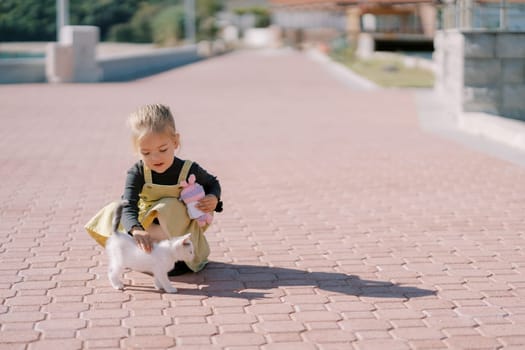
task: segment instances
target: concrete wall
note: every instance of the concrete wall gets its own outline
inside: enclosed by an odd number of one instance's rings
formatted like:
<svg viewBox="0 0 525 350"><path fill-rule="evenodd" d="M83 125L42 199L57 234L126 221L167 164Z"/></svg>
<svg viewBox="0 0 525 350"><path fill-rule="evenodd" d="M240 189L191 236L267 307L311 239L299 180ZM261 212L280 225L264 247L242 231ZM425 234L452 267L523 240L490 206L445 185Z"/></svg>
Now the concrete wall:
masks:
<svg viewBox="0 0 525 350"><path fill-rule="evenodd" d="M20 59L4 59L0 60L0 83L41 83L46 82L46 74L45 59L41 58L22 58Z"/></svg>
<svg viewBox="0 0 525 350"><path fill-rule="evenodd" d="M493 114L516 119L525 120L525 32L470 31L453 29L438 32L435 38L436 84L436 90L447 98L456 112L479 112Z"/></svg>
<svg viewBox="0 0 525 350"><path fill-rule="evenodd" d="M192 45L178 48L162 49L157 49L147 53L138 53L96 59L98 69L100 73L97 81L106 82L133 80L198 61L206 57L198 49L196 45ZM50 73L46 75L46 60L42 58L24 58L22 59L4 59L0 60L0 84L27 83L42 83L49 82ZM219 54L224 51L217 52L213 50L212 55ZM49 70L49 64L47 68Z"/></svg>
<svg viewBox="0 0 525 350"><path fill-rule="evenodd" d="M117 57L106 58L98 60L98 64L102 72L101 81L122 81L135 79L158 73L173 68L200 60L202 57L198 54L196 45L192 45L179 48L165 49L160 49L147 53L121 56Z"/></svg>

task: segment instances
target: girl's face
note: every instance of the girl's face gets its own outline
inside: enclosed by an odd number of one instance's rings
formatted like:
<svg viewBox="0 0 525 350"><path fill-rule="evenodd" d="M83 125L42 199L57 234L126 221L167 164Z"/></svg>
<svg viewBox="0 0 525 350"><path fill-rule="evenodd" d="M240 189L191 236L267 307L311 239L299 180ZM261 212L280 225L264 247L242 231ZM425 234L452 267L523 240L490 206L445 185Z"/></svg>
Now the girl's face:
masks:
<svg viewBox="0 0 525 350"><path fill-rule="evenodd" d="M179 140L178 133L175 137L165 133L155 133L151 132L146 134L137 141L137 146L140 157L146 166L157 173L164 173L172 164L174 160L174 153L179 145Z"/></svg>

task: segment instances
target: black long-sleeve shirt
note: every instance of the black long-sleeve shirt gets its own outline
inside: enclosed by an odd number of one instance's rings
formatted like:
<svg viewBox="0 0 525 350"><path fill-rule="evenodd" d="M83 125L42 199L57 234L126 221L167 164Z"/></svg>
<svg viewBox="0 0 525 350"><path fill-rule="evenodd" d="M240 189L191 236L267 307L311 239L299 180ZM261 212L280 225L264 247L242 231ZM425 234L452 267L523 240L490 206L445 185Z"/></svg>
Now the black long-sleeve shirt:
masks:
<svg viewBox="0 0 525 350"><path fill-rule="evenodd" d="M128 204L123 208L122 219L122 223L126 231L129 233L133 226L141 226L138 220L138 205L139 195L145 183L144 176L144 167L142 161L138 161L128 170L126 180L124 192L122 199L127 200ZM219 212L222 211L222 202L220 201L221 187L216 177L210 174L196 163L193 162L187 175L194 174L196 178L196 182L203 186L205 193L215 195L219 201L215 211ZM157 173L152 170L152 180L154 184L165 185L176 185L178 180L179 174L185 161L174 156L174 161L171 167L167 169L164 173Z"/></svg>

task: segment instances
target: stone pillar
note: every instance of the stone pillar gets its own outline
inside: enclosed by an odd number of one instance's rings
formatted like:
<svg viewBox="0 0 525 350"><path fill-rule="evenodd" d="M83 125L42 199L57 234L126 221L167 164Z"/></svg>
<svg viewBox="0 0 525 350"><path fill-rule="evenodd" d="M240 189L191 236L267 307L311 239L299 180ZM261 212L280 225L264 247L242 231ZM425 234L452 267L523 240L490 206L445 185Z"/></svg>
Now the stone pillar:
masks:
<svg viewBox="0 0 525 350"><path fill-rule="evenodd" d="M49 82L96 82L100 81L102 75L96 59L96 49L99 39L99 31L98 27L90 26L65 26L61 28L60 37L60 43L50 43L47 48L46 67L47 78Z"/></svg>
<svg viewBox="0 0 525 350"><path fill-rule="evenodd" d="M346 29L349 40L354 47L358 47L357 46L358 37L361 31L360 19L361 13L359 8L354 7L350 7L346 12L347 22L347 27Z"/></svg>
<svg viewBox="0 0 525 350"><path fill-rule="evenodd" d="M49 43L46 47L46 73L47 81L51 83L67 83L73 81L73 50L71 46L60 45L59 43Z"/></svg>
<svg viewBox="0 0 525 350"><path fill-rule="evenodd" d="M518 119L525 121L525 46L515 44L525 42L525 33L517 32L450 30L438 31L435 40L435 61L438 68L436 79L436 90L442 94L454 110L460 113L485 113Z"/></svg>
<svg viewBox="0 0 525 350"><path fill-rule="evenodd" d="M60 38L61 38L60 43L67 46L72 46L73 50L73 82L95 82L99 81L101 77L101 73L96 60L96 48L99 41L99 28L94 26L66 26L62 28Z"/></svg>
<svg viewBox="0 0 525 350"><path fill-rule="evenodd" d="M357 38L357 45L356 54L359 58L366 59L370 58L374 52L375 50L375 40L371 33L360 33Z"/></svg>

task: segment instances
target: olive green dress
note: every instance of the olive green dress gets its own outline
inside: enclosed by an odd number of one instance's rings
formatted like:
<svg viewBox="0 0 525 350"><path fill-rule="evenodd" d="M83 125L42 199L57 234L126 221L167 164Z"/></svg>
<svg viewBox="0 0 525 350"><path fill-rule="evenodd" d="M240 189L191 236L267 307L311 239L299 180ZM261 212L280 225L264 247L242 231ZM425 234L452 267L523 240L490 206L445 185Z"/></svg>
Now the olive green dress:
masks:
<svg viewBox="0 0 525 350"><path fill-rule="evenodd" d="M165 223L170 237L176 237L191 233L191 239L193 243L195 256L192 261L185 261L189 268L195 272L199 271L206 265L210 251L208 242L204 234L209 225L200 227L196 220L189 218L185 204L179 200L180 193L182 189L180 183L186 179L192 162L186 160L178 177L177 185L161 185L152 183L152 177L151 170L144 166L144 177L145 183L140 194L140 198L138 203L139 211L139 215L138 219L142 226L147 230L156 218ZM104 246L107 239L112 233L112 221L115 210L119 202L115 201L107 205L98 212L85 226L86 230L100 245Z"/></svg>

